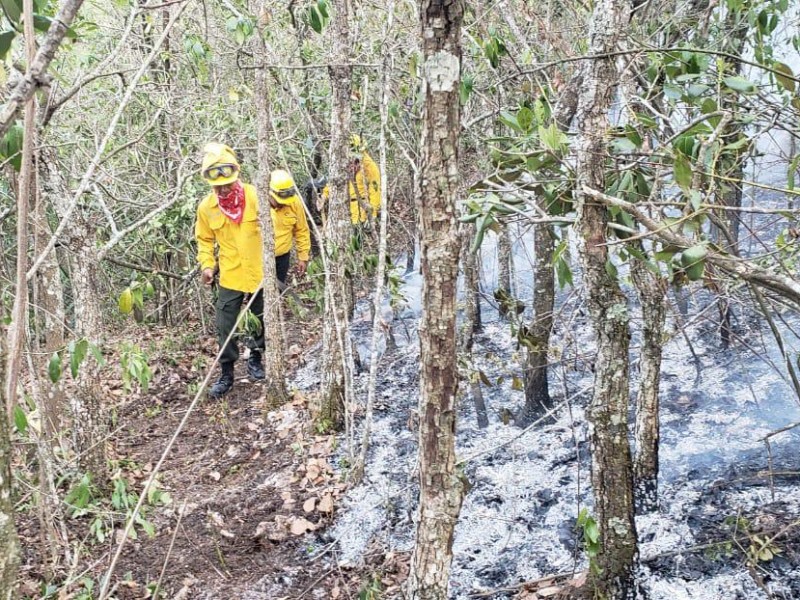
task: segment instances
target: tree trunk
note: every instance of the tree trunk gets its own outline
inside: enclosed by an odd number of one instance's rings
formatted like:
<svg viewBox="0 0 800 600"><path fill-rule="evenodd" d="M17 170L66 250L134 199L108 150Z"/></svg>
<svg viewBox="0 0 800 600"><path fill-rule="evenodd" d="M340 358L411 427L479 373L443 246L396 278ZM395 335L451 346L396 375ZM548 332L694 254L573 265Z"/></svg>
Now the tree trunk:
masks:
<svg viewBox="0 0 800 600"><path fill-rule="evenodd" d="M510 238L507 224L501 223L497 241L498 265L498 282L495 297L499 299L499 311L501 316L507 316L512 305L511 296L512 292L511 287L511 268L512 254Z"/></svg>
<svg viewBox="0 0 800 600"><path fill-rule="evenodd" d="M281 299L277 284L277 276L275 262L274 232L271 216L269 187L271 162L270 145L272 124L266 69L258 68L255 74L255 96L258 131L258 169L256 186L260 204L260 215L263 240L263 255L264 273L263 290L265 354L266 394L267 406L276 407L285 403L288 399L285 383L286 366L284 358L283 327L281 311ZM256 54L261 56L261 62L267 62L263 28L267 24L260 21L256 38ZM267 14L266 2L261 2L258 9L259 19Z"/></svg>
<svg viewBox="0 0 800 600"><path fill-rule="evenodd" d="M61 270L56 252L52 252L43 262L33 281L34 299L36 306L36 316L34 323L33 347L38 351L34 361L36 376L40 378L45 389L39 405L43 423L42 434L49 444L60 434L60 426L65 413L63 391L58 383L53 384L45 375L48 361L53 354L65 345L65 332L66 314ZM52 232L48 222L47 210L49 203L47 197L40 192L39 186L35 182L33 198L35 203L32 218L33 243L34 255L38 256L45 248ZM36 173L40 173L41 165L37 155Z"/></svg>
<svg viewBox="0 0 800 600"><path fill-rule="evenodd" d="M480 278L477 252L471 252L470 248L476 233L476 224L467 222L462 229L461 263L464 280L464 314L459 337L459 345L460 351L466 353L471 352L474 336L481 326L480 303Z"/></svg>
<svg viewBox="0 0 800 600"><path fill-rule="evenodd" d="M92 229L83 212L73 216L63 233L62 244L68 252L70 267L70 280L74 309L74 329L77 335L96 345L101 344L103 333L102 306L101 301L103 296L99 284L99 259L91 233ZM107 412L100 401L101 393L96 384L97 365L88 357L81 368L75 393L69 400L72 417L73 442L80 466L86 472L92 473L99 484L106 478L106 435L108 428ZM72 196L68 188L54 150L43 148L40 156L41 190L60 218L64 218Z"/></svg>
<svg viewBox="0 0 800 600"><path fill-rule="evenodd" d="M464 489L455 467L455 404L458 382L456 358L456 295L460 241L456 216L456 204L461 180L458 167L460 120L459 88L461 61L460 38L465 6L461 0L423 0L420 5L421 35L423 54L423 111L421 141L421 185L425 192L424 201L418 196L417 209L420 225L421 265L423 276L422 304L423 308L419 330L421 371L419 415L419 461L420 495L419 518L407 589L409 600L445 600L447 595L454 531L463 498Z"/></svg>
<svg viewBox="0 0 800 600"><path fill-rule="evenodd" d="M629 366L629 322L627 300L616 278L609 274L605 265L610 259L607 243L607 212L604 206L590 199L584 188L605 189L605 158L607 154L608 111L611 105L614 83L618 78L613 58L598 58L585 63L583 86L577 109L578 137L576 160L576 188L577 229L582 239L580 253L587 296L587 303L597 343L594 391L587 413L592 447L592 482L597 520L600 530L601 549L597 559L599 569L591 578L597 594L610 600L633 599L638 595L634 575L638 552L634 513L631 451L628 442ZM622 0L601 0L595 5L590 26L588 55L604 55L615 51L619 36L626 26L629 4Z"/></svg>
<svg viewBox="0 0 800 600"><path fill-rule="evenodd" d="M325 252L327 260L323 333L323 377L321 394L316 417L320 423L340 429L343 423L346 382L345 344L349 344L349 308L351 297L345 267L345 263L352 229L350 220L347 163L347 152L351 122L351 109L350 100L352 76L352 68L349 64L350 51L349 12L349 0L337 0L334 4L335 12L331 29L332 56L336 64L329 67L332 91L331 106L331 137L329 162L330 172L329 195L325 228Z"/></svg>
<svg viewBox="0 0 800 600"><path fill-rule="evenodd" d="M643 322L642 350L639 354L639 364L640 378L637 399L635 428L636 452L634 464L635 500L640 513L652 512L658 509L659 433L659 389L666 307L665 299L667 286L667 281L651 272L641 260L635 258L630 261L631 275L641 306Z"/></svg>
<svg viewBox="0 0 800 600"><path fill-rule="evenodd" d="M0 600L11 600L14 596L17 570L19 562L19 549L14 520L14 503L12 499L12 451L9 433L8 421L4 413L0 419ZM6 352L0 346L0 380L4 385L1 389L5 390L5 378ZM0 332L0 338L5 339L5 327L1 327Z"/></svg>
<svg viewBox="0 0 800 600"><path fill-rule="evenodd" d="M549 393L548 374L548 356L555 298L555 279L552 261L554 250L554 238L549 226L545 223L536 223L534 227L534 242L535 248L534 277L535 283L533 304L534 308L533 320L526 329L524 338L526 349L524 372L525 406L515 415L515 423L524 428L552 407L552 401Z"/></svg>
<svg viewBox="0 0 800 600"><path fill-rule="evenodd" d="M533 320L527 329L525 337L528 341L523 369L524 373L525 405L515 417L515 423L522 427L528 426L533 420L552 407L547 368L555 302L555 280L553 262L555 240L551 226L545 223L535 223L534 228L534 277ZM568 131L575 115L582 76L577 72L571 79L559 98L553 112L554 123L563 131ZM550 209L541 198L537 198L538 207L546 213Z"/></svg>

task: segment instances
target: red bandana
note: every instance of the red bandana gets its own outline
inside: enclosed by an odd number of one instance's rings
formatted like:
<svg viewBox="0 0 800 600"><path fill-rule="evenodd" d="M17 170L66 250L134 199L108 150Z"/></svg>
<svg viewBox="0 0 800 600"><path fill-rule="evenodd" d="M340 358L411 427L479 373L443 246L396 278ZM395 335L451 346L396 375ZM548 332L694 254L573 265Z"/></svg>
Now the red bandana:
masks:
<svg viewBox="0 0 800 600"><path fill-rule="evenodd" d="M236 181L232 185L230 190L227 195L221 196L218 191L215 191L218 201L221 212L235 223L239 224L242 220L245 207L245 196L244 189L240 182Z"/></svg>

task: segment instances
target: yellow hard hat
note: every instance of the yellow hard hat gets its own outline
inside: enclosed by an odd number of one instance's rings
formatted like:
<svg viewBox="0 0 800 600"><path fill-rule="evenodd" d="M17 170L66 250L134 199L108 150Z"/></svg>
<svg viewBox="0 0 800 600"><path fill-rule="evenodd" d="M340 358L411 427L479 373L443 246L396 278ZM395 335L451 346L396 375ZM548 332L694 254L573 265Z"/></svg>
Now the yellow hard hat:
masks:
<svg viewBox="0 0 800 600"><path fill-rule="evenodd" d="M240 166L237 160L235 152L228 146L221 143L213 142L207 144L204 148L204 155L202 163L201 172L204 179L209 185L216 186L226 185L237 181L239 177Z"/></svg>
<svg viewBox="0 0 800 600"><path fill-rule="evenodd" d="M351 149L355 152L362 152L365 150L365 146L363 144L361 137L357 134L352 134L350 138L350 143Z"/></svg>
<svg viewBox="0 0 800 600"><path fill-rule="evenodd" d="M270 178L270 195L275 201L281 204L289 204L297 193L295 183L290 173L281 169L272 171Z"/></svg>

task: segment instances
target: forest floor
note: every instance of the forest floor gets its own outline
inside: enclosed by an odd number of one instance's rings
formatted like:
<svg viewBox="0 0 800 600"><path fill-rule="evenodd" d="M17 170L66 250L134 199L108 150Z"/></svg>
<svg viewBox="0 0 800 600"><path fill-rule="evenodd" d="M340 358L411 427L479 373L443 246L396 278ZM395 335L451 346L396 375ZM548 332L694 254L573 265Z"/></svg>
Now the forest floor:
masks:
<svg viewBox="0 0 800 600"><path fill-rule="evenodd" d="M394 312L394 348L384 338L371 449L363 482L355 487L346 483L350 461L344 437L314 432L307 406L319 383L319 325L292 318L287 333L289 382L294 398L276 410L265 405L261 385L246 380L244 361L238 362L236 387L222 402L203 399L193 411L157 479L159 492L151 496L114 572L115 597L125 600L144 598L272 600L314 598L399 599L401 582L407 577L416 506L416 412L419 362L417 334L419 273L404 275L405 308ZM637 519L643 563L641 577L652 600L785 600L800 598L800 479L797 466L797 429L774 438L772 477L761 437L800 416L791 393L769 365L769 351L760 358L748 355L744 346L724 351L711 341L714 332L697 330L692 339L702 365L702 378L681 340L666 345L662 387L662 474L660 511ZM580 579L588 564L574 523L582 507L592 512L587 434L583 413L592 378L587 327L577 307L569 306L575 321L558 325L564 358L554 365L555 418L523 432L508 421L523 399L513 380L519 376L517 351L507 323L490 317L477 338L472 360L489 383L483 389L490 412L490 427L479 429L468 394L459 403L458 453L470 485L456 532L451 597L535 600L554 597L565 580ZM69 496L71 516L64 521L75 559L59 573L71 583L49 595L42 592L44 552L35 509L23 510L19 525L23 541L22 593L29 598L92 599L121 535L120 527L186 411L216 351L212 335L200 335L201 324L189 321L181 330L137 325L119 333L119 340L134 340L148 351L154 374L148 393L125 394L119 373L106 368L102 386L119 406L110 454L115 471L108 489ZM357 308L352 331L359 353L365 355L372 323L363 301ZM752 344L762 335L759 324L742 321L740 333ZM357 398L366 398L367 372L356 376Z"/></svg>

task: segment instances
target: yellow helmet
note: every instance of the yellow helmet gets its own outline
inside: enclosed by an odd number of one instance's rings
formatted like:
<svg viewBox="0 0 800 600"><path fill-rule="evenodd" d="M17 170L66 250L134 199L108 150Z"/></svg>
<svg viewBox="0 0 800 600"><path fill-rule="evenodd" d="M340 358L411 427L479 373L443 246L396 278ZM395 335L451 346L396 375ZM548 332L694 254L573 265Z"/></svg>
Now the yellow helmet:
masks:
<svg viewBox="0 0 800 600"><path fill-rule="evenodd" d="M289 204L297 194L295 183L290 173L281 169L272 171L270 178L270 195L275 201L281 204Z"/></svg>
<svg viewBox="0 0 800 600"><path fill-rule="evenodd" d="M364 152L366 148L362 141L361 137L357 134L352 134L350 138L350 145L353 152L359 153Z"/></svg>
<svg viewBox="0 0 800 600"><path fill-rule="evenodd" d="M209 185L216 186L226 185L237 181L239 177L240 166L237 160L235 152L227 145L215 142L207 144L204 148L204 155L202 163L201 172L204 179Z"/></svg>

